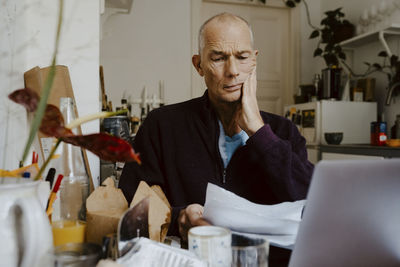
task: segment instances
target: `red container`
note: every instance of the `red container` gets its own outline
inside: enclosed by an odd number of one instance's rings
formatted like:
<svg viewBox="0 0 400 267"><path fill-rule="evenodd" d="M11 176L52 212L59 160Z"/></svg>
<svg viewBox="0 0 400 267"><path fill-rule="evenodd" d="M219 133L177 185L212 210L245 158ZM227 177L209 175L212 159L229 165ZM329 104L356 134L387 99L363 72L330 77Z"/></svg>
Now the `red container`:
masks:
<svg viewBox="0 0 400 267"><path fill-rule="evenodd" d="M382 146L386 145L387 135L387 126L386 122L371 122L371 127L370 125L371 133L371 137L370 141L371 145Z"/></svg>

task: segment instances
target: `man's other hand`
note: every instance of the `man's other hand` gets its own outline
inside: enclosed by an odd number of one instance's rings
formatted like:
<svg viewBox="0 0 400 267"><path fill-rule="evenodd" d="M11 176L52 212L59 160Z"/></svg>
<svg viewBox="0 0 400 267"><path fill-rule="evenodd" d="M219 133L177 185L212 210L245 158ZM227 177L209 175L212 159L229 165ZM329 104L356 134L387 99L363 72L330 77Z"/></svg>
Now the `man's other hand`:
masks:
<svg viewBox="0 0 400 267"><path fill-rule="evenodd" d="M184 242L187 242L188 238L188 232L190 228L196 226L209 225L211 224L204 219L202 217L204 209L202 205L198 204L192 204L181 210L178 219L179 231L182 238Z"/></svg>

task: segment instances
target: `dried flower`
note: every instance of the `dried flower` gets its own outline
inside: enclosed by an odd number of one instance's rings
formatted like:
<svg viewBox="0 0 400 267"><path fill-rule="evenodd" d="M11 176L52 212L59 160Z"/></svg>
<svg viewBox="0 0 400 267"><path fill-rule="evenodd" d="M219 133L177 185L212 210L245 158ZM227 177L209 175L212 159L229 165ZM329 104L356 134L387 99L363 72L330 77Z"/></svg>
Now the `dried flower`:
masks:
<svg viewBox="0 0 400 267"><path fill-rule="evenodd" d="M88 135L75 135L71 130L71 129L80 125L85 122L96 119L97 119L116 115L124 111L114 112L101 112L72 121L69 125L65 126L63 117L60 111L56 106L47 103L43 118L40 125L40 131L46 135L58 138L57 145L52 150L53 154L58 145L61 141L84 148L99 156L102 160L124 162L131 161L135 161L141 165L141 161L138 154L136 154L130 144L124 140L118 137L103 133L92 134ZM35 103L39 103L39 96L32 90L28 88L24 88L15 91L9 95L9 98L15 102L25 106L28 112L31 112L35 110ZM36 179L39 177L51 158L52 153L51 153L39 172Z"/></svg>

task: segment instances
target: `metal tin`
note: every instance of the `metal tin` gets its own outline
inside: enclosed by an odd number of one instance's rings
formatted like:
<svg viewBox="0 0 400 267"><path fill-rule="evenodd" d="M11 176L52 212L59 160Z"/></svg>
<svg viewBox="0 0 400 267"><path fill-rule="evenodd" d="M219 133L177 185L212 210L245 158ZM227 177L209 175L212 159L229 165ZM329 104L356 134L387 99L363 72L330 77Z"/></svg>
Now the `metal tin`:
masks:
<svg viewBox="0 0 400 267"><path fill-rule="evenodd" d="M128 117L126 116L115 116L111 117L105 118L104 117L103 124L104 131L110 134L121 138L127 141L130 141L130 129L129 124L130 122Z"/></svg>

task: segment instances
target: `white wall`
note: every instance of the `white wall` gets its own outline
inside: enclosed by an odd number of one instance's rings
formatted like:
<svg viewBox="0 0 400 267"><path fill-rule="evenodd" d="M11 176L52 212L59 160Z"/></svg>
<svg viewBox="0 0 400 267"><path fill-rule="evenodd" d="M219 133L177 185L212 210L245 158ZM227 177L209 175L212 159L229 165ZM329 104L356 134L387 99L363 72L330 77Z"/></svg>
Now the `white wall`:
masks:
<svg viewBox="0 0 400 267"><path fill-rule="evenodd" d="M190 11L190 0L170 0L166 1L156 0L134 0L130 14L110 14L114 11L107 7L102 17L102 38L100 46L101 63L104 69L105 87L108 99L112 100L114 108L120 105L122 96L134 98L140 98L143 86L146 86L149 95L159 92L159 80L164 80L166 103L171 104L189 99L191 95L191 52ZM138 116L138 109L134 109Z"/></svg>
<svg viewBox="0 0 400 267"><path fill-rule="evenodd" d="M29 130L26 124L26 114L24 109L8 100L7 95L16 89L24 88L23 73L35 66L45 67L50 65L54 46L58 8L58 1L52 0L0 0L0 121L2 126L0 130L0 168L9 169L17 168L23 151ZM79 113L81 116L99 111L99 81L98 77L99 55L99 0L67 0L65 4L63 28L57 64L68 66ZM97 157L89 153L89 158L92 174L95 179L99 176L99 161ZM98 122L94 122L81 126L84 133L98 132Z"/></svg>
<svg viewBox="0 0 400 267"><path fill-rule="evenodd" d="M318 41L317 39L308 39L313 30L308 24L305 5L302 2L297 8L301 8L301 57L300 61L301 66L300 73L301 76L300 81L301 84L310 84L315 74L320 73L322 68L325 68L325 64L322 58L318 57L314 58L313 55L315 48L317 47ZM321 0L307 0L308 7L311 15L310 18L312 25L317 26L318 28L321 18Z"/></svg>

